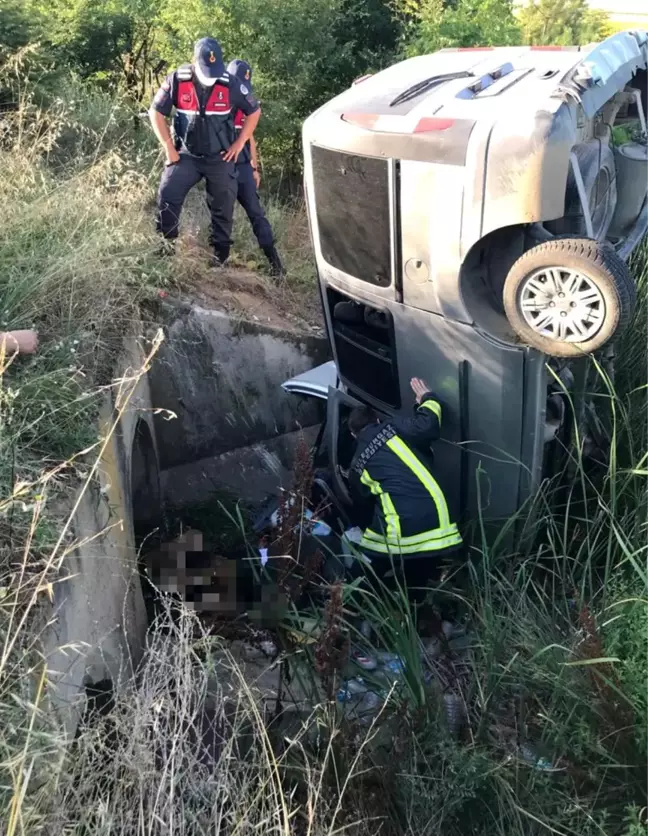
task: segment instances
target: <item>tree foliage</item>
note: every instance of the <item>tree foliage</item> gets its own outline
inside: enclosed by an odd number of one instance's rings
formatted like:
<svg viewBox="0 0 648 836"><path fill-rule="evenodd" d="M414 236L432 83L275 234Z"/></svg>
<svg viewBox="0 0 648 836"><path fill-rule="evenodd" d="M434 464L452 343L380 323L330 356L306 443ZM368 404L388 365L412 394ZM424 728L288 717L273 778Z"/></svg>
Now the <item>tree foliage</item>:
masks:
<svg viewBox="0 0 648 836"><path fill-rule="evenodd" d="M605 36L605 16L587 9L587 0L532 0L516 13L512 0L183 0L182 4L174 0L0 0L0 56L37 41L41 51L39 71L43 86L55 87L57 75L78 76L88 83L123 92L131 104L145 105L167 71L191 59L193 42L209 34L221 42L226 60L243 57L253 65L255 91L262 101L264 117L259 128L266 160L272 156L279 167L295 170L301 155L299 146L301 122L312 110L347 87L355 77L378 70L402 57L426 53L446 47L495 46L522 43L580 43Z"/></svg>
<svg viewBox="0 0 648 836"><path fill-rule="evenodd" d="M512 0L458 0L449 4L443 0L402 0L401 9L408 23L408 35L405 46L406 55L417 55L432 52L446 47L499 46L520 43L520 29L514 14Z"/></svg>
<svg viewBox="0 0 648 836"><path fill-rule="evenodd" d="M610 34L609 19L604 12L589 8L587 0L531 0L520 10L519 19L524 43L543 45L575 45L588 43L600 40Z"/></svg>

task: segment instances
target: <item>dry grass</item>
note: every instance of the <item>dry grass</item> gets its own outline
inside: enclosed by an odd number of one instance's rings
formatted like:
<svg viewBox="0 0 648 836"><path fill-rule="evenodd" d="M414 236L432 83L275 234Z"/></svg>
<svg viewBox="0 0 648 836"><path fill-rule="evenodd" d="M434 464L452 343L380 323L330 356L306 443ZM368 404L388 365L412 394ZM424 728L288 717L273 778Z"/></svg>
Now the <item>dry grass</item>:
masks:
<svg viewBox="0 0 648 836"><path fill-rule="evenodd" d="M547 501L552 486L538 499L534 548L523 554L482 546L481 556L458 591L477 631L470 678L462 697L471 711L464 739L452 739L439 717L438 700L409 679L410 697L399 695L369 727L347 722L330 704L315 703L307 713L267 717L253 688L189 611L165 608L154 627L137 676L115 683L112 712L85 726L71 749L49 703L53 680L41 644L43 620L47 621L52 590L73 544L69 536L74 510L61 521L49 512L61 485L88 490L107 438L96 439L93 404L113 384L122 410L143 368L126 381L110 382L113 350L147 294L178 279L173 264L157 258L150 211L156 168L142 138L125 137L118 155L109 149L118 127L100 120L106 101L98 96L82 103L83 123L65 108L58 119L42 118L30 104L5 119L0 133L5 174L0 187L5 214L0 232L0 288L4 327L40 327L42 351L32 359L17 358L0 372L0 550L0 812L5 834L140 836L182 834L309 836L417 836L424 834L499 836L640 836L645 830L646 701L645 442L645 305L621 348L616 395L611 387L603 397L612 414L613 456L596 485L577 460L575 466L593 501L554 516ZM374 601L373 614L404 656L417 654L415 631L397 629L406 601ZM303 216L299 208L274 220L294 264L307 261ZM515 744L526 737L542 744L560 768L554 775L540 772L516 755ZM300 649L287 661L291 672L314 677L317 662ZM645 251L635 263L645 299ZM249 238L237 247L244 261L256 250ZM338 598L328 624L337 631ZM516 710L523 702L526 720Z"/></svg>

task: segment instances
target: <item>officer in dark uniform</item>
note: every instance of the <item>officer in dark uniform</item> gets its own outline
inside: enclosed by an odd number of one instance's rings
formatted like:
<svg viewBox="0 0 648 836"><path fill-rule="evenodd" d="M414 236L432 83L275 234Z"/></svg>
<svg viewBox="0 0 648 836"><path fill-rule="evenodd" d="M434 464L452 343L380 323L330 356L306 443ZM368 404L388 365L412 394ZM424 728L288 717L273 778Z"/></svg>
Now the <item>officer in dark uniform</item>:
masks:
<svg viewBox="0 0 648 836"><path fill-rule="evenodd" d="M155 96L149 113L153 128L166 153L166 167L161 180L158 197L158 229L169 242L177 238L180 215L186 195L192 187L205 177L211 220L211 243L216 264L224 264L229 256L234 207L237 193L236 162L256 128L260 115L259 105L248 86L226 73L219 44L214 38L204 38L195 43L193 63L182 66L167 77ZM237 136L234 129L234 116L239 111L245 114L246 122ZM174 140L171 136L167 120L174 108Z"/></svg>
<svg viewBox="0 0 648 836"><path fill-rule="evenodd" d="M415 602L424 598L426 585L441 573L441 558L460 552L462 537L452 519L442 490L432 473L432 455L430 444L439 437L442 415L441 405L422 380L414 378L411 384L417 400L412 418L393 417L383 423L369 407L353 409L348 420L349 429L358 442L349 472L349 486L354 500L355 522L364 530L359 548L370 560L374 571L379 578L385 578L393 568L410 589L410 598Z"/></svg>
<svg viewBox="0 0 648 836"><path fill-rule="evenodd" d="M238 201L246 212L259 245L269 261L272 274L280 277L283 273L283 267L276 249L272 229L259 200L258 189L260 182L260 175L258 171L258 159L255 139L253 134L237 159ZM252 73L250 65L241 59L235 59L227 66L227 71L232 78L238 78L241 83L250 86ZM234 116L234 125L238 136L246 121L246 114L239 110Z"/></svg>

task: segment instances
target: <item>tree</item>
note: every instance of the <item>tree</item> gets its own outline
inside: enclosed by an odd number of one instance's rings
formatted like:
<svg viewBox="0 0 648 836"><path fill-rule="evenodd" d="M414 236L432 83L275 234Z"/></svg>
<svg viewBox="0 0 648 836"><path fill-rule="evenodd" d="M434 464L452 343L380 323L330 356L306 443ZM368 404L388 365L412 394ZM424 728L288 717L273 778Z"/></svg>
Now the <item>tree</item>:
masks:
<svg viewBox="0 0 648 836"><path fill-rule="evenodd" d="M512 0L457 0L453 3L445 3L441 0L402 0L401 10L405 15L408 29L405 41L405 53L409 56L429 53L447 47L496 46L512 45L520 42L520 29L513 11Z"/></svg>
<svg viewBox="0 0 648 836"><path fill-rule="evenodd" d="M611 30L609 19L603 11L590 9L587 0L531 0L528 4L520 10L519 19L524 43L543 45L577 45L598 41L609 35Z"/></svg>
<svg viewBox="0 0 648 836"><path fill-rule="evenodd" d="M22 3L17 0L7 0L0 5L0 56L11 53L29 43L32 33L29 17Z"/></svg>
<svg viewBox="0 0 648 836"><path fill-rule="evenodd" d="M138 100L144 96L153 66L160 61L156 48L156 40L161 24L161 16L166 0L48 0L27 0L31 7L31 11L41 22L39 37L44 48L57 63L76 71L82 78L91 78L125 90L131 99Z"/></svg>

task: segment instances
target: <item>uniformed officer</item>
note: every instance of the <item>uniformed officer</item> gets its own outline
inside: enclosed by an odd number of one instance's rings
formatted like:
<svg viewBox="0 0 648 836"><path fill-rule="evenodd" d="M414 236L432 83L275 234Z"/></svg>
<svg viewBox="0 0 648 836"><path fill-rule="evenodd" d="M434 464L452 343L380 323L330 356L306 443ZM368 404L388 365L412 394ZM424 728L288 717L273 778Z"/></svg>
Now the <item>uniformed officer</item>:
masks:
<svg viewBox="0 0 648 836"><path fill-rule="evenodd" d="M278 276L283 275L283 267L275 246L273 232L259 200L258 189L260 182L257 149L254 135L251 135L244 149L239 156L236 164L238 180L238 201L246 212L259 245L269 261L272 274ZM235 59L227 66L227 71L232 78L237 77L246 87L251 85L252 70L248 63L240 59ZM246 114L240 110L234 116L234 125L238 136L246 122Z"/></svg>
<svg viewBox="0 0 648 836"><path fill-rule="evenodd" d="M167 77L155 96L149 113L153 128L166 154L166 166L161 180L158 197L158 229L167 240L172 242L177 238L180 215L185 198L190 189L204 177L211 216L211 243L216 264L224 264L229 257L234 207L237 193L236 161L254 132L260 117L260 108L249 87L225 72L220 44L214 38L204 38L195 43L193 63L182 66ZM234 115L240 110L247 118L237 137L234 128ZM174 140L166 121L174 108Z"/></svg>

